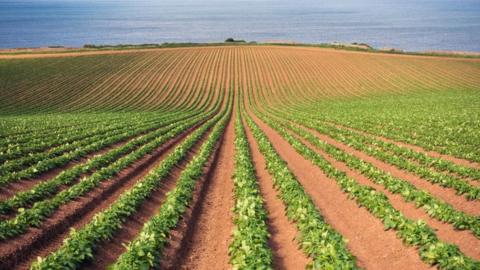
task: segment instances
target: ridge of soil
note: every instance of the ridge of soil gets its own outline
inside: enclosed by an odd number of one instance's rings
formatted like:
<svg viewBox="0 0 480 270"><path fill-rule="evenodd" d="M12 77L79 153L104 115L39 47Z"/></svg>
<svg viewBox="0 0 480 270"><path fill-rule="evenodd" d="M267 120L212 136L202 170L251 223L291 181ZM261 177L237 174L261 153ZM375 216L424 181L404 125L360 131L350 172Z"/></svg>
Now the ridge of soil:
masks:
<svg viewBox="0 0 480 270"><path fill-rule="evenodd" d="M468 201L464 195L457 195L452 188L447 188L429 182L412 173L405 171L387 163L377 159L363 152L359 151L326 135L311 129L307 129L310 131L321 140L344 151L353 155L362 160L370 163L376 167L384 171L389 173L393 176L409 182L418 188L428 191L434 196L445 201L457 209L471 215L480 215L480 201Z"/></svg>
<svg viewBox="0 0 480 270"><path fill-rule="evenodd" d="M439 221L431 217L420 208L418 208L412 203L406 202L401 195L392 193L386 189L381 185L374 183L359 172L349 167L343 162L337 160L308 142L294 135L301 141L323 157L339 170L344 171L347 175L349 177L356 180L360 184L369 186L386 195L392 205L406 217L413 220L424 220L428 225L434 229L437 235L442 240L457 245L460 249L466 255L478 260L480 259L480 240L475 237L472 232L465 230L463 231L457 230L450 224Z"/></svg>
<svg viewBox="0 0 480 270"><path fill-rule="evenodd" d="M266 168L266 160L260 151L257 143L254 139L250 129L246 128L246 132L250 147L252 158L256 171L256 173L262 196L265 200L264 205L268 214L268 225L270 234L269 245L273 253L274 263L273 265L275 269L305 269L306 265L311 261L299 247L295 240L298 233L296 226L287 218L284 204L279 197L273 185L273 180Z"/></svg>
<svg viewBox="0 0 480 270"><path fill-rule="evenodd" d="M186 157L179 162L170 172L166 178L161 180L159 187L137 208L134 214L124 221L121 227L114 235L110 241L98 243L95 247L94 259L84 264L80 269L105 269L115 261L126 249L124 245L128 243L135 238L142 229L145 223L149 221L158 211L166 198L167 193L175 187L179 177L187 165L198 152L202 144L208 138L208 131L187 153ZM118 198L111 197L102 203L106 208ZM162 161L159 160L152 169ZM92 220L90 217L84 220ZM149 172L146 172L142 177Z"/></svg>
<svg viewBox="0 0 480 270"><path fill-rule="evenodd" d="M103 182L96 188L83 196L64 205L57 209L53 215L46 219L42 223L38 228L32 227L25 233L17 237L9 239L1 243L0 248L0 269L27 269L32 261L38 256L45 256L62 244L63 238L69 235L69 227L79 227L87 223L94 214L103 209L98 209L99 205L103 206L102 202L109 198L116 198L150 170L154 167L155 163L164 157L168 152L173 151L174 146L190 134L194 130L204 122L201 122L178 136L166 142L151 154L145 156L130 166L120 172L117 176Z"/></svg>
<svg viewBox="0 0 480 270"><path fill-rule="evenodd" d="M161 262L161 269L230 269L228 247L233 229L233 218L231 210L234 206L232 177L234 166L233 158L234 154L234 122L232 116L215 151L215 156L209 162L207 174L197 184L194 194L194 199L177 228L172 233L172 237L164 253L164 258Z"/></svg>
<svg viewBox="0 0 480 270"><path fill-rule="evenodd" d="M405 246L393 230L385 231L383 223L364 208L360 208L356 202L348 198L347 194L343 192L334 180L329 178L316 166L296 152L294 148L275 131L251 113L252 118L265 133L279 154L288 164L289 169L293 172L322 214L326 222L330 225L347 239L347 247L357 259L357 265L362 268L369 269L432 269L421 260L415 248Z"/></svg>

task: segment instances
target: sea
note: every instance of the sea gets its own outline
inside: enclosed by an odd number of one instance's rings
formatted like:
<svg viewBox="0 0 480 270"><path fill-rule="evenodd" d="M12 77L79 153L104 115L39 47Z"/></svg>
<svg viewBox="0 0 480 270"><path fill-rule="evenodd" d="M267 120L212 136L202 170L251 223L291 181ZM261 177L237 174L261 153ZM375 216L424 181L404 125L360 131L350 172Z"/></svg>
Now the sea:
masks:
<svg viewBox="0 0 480 270"><path fill-rule="evenodd" d="M366 43L376 48L393 48L410 51L420 51L443 50L480 52L480 0L261 0L61 0L0 0L0 48L21 48L55 46L79 47L85 44L133 44L175 42L220 42L230 37L249 41L270 42L329 43L335 42L346 43Z"/></svg>

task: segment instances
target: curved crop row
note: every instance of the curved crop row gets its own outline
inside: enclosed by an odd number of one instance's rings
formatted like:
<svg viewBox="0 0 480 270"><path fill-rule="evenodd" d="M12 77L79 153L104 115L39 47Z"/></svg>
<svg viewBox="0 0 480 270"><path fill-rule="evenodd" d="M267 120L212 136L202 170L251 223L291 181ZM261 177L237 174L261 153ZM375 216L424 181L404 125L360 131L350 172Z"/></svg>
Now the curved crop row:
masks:
<svg viewBox="0 0 480 270"><path fill-rule="evenodd" d="M267 162L267 169L272 176L274 181L274 186L279 190L281 199L285 205L288 218L294 221L302 236L297 239L303 251L314 260L312 264L313 269L357 269L355 258L346 247L346 240L328 224L325 221L312 201L312 199L306 194L301 185L293 174L288 168L286 162L282 160L262 130L257 126L253 120L248 117L246 119L247 123L250 128L262 154L264 155Z"/></svg>
<svg viewBox="0 0 480 270"><path fill-rule="evenodd" d="M162 252L168 242L169 238L170 232L176 225L192 199L197 180L202 176L204 167L213 153L218 142L231 115L231 109L229 109L220 121L214 128L206 141L201 147L200 151L190 162L180 176L175 187L167 196L157 215L156 215L146 222L137 237L126 246L127 250L120 256L111 269L146 269L158 267Z"/></svg>
<svg viewBox="0 0 480 270"><path fill-rule="evenodd" d="M457 210L449 204L441 200L434 197L433 195L426 191L418 189L412 184L399 178L396 178L385 172L377 168L371 164L326 143L305 130L297 127L290 123L278 120L278 123L287 128L317 147L318 147L339 161L345 162L348 166L357 170L375 183L382 185L388 190L395 194L399 194L408 202L414 202L416 207L422 207L427 214L438 220L452 224L455 229L462 230L471 230L477 238L480 238L480 220L475 216L469 215L461 211ZM320 128L305 119L301 120L294 119L294 117L288 117L288 119L296 123L318 131Z"/></svg>
<svg viewBox="0 0 480 270"><path fill-rule="evenodd" d="M268 245L269 234L266 222L267 215L257 181L254 166L252 162L248 143L241 118L240 111L237 111L237 115L235 121L235 157L234 186L235 201L234 210L235 216L234 221L235 227L233 233L233 238L229 247L230 261L234 269L265 269L272 268L273 258L272 252Z"/></svg>
<svg viewBox="0 0 480 270"><path fill-rule="evenodd" d="M11 238L20 234L32 226L38 226L42 221L53 213L62 205L76 198L85 194L97 186L102 182L117 174L123 169L134 163L137 160L143 157L144 155L153 151L168 140L177 136L188 128L193 126L195 122L191 121L192 122L179 125L165 134L157 138L153 141L143 146L129 154L117 160L108 166L100 169L88 177L83 179L77 184L59 193L50 199L35 203L32 208L21 211L15 218L5 221L0 221L0 239L4 239Z"/></svg>
<svg viewBox="0 0 480 270"><path fill-rule="evenodd" d="M320 168L328 176L337 182L344 192L348 193L359 205L364 207L376 217L382 221L386 229L392 229L397 232L397 236L403 240L405 244L415 246L419 248L419 255L424 261L432 265L438 265L440 269L476 269L480 267L480 262L476 261L462 253L457 246L443 242L438 239L433 229L428 226L424 221L419 220L415 221L408 219L391 205L387 197L382 193L377 191L370 187L359 184L354 180L346 176L345 172L338 170L334 167L320 155L298 140L287 132L279 125L275 122L270 120L263 115L259 114L259 117L278 132L281 136L287 140L297 152Z"/></svg>
<svg viewBox="0 0 480 270"><path fill-rule="evenodd" d="M0 213L5 214L10 212L17 208L25 207L27 205L46 198L58 192L60 187L69 185L76 179L83 174L89 172L93 172L104 167L108 166L126 154L152 141L173 129L177 126L185 123L190 124L196 123L206 116L202 115L201 116L192 118L187 121L187 120L176 119L174 122L166 124L164 127L140 137L136 138L122 146L114 149L105 154L96 156L86 162L86 163L77 165L69 169L63 171L53 179L46 181L40 183L31 189L26 191L16 193L14 196L6 200L0 202Z"/></svg>
<svg viewBox="0 0 480 270"><path fill-rule="evenodd" d="M94 247L96 243L107 240L112 236L114 232L120 228L123 221L136 211L136 209L158 186L163 178L165 178L173 167L185 157L187 153L213 125L219 121L219 117L217 116L206 123L192 134L159 164L160 165L138 182L130 189L124 193L113 203L105 210L95 215L91 222L78 231L73 230L60 248L45 258L40 258L32 265L31 269L75 269L87 260L93 258Z"/></svg>

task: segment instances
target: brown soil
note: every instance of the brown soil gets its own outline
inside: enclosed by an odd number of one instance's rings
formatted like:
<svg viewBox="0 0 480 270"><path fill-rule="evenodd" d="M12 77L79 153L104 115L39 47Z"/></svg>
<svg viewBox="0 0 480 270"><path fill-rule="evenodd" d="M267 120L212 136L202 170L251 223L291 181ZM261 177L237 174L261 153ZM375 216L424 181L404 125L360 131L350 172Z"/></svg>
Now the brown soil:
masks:
<svg viewBox="0 0 480 270"><path fill-rule="evenodd" d="M334 180L330 179L317 167L297 153L282 137L264 123L253 117L256 123L260 126L283 159L288 163L289 167L312 198L327 222L348 240L347 246L353 255L357 257L357 262L360 267L368 269L429 269L429 266L422 262L416 250L411 247L406 247L393 231L385 231L382 222L370 214L365 208L361 208L343 192Z"/></svg>
<svg viewBox="0 0 480 270"><path fill-rule="evenodd" d="M435 230L437 235L441 240L457 245L463 253L475 259L480 259L480 240L475 237L470 231L458 231L454 229L452 225L433 219L420 208L418 208L412 203L405 202L401 195L391 193L382 186L374 183L357 171L351 169L344 163L336 160L306 141L298 138L312 149L314 149L338 169L345 172L350 178L354 179L361 184L369 186L385 194L388 198L394 207L408 218L414 220L423 220L427 222L429 226Z"/></svg>
<svg viewBox="0 0 480 270"><path fill-rule="evenodd" d="M233 116L226 128L223 140L222 138L216 161L211 172L200 193L201 198L195 200L199 202L195 204L195 208L190 211L190 218L186 218L178 229L174 232L172 240L165 254L165 259L162 263L162 269L230 269L228 247L233 229L233 219L231 210L234 206L233 193L233 183L231 179L234 169L234 164L233 160L234 154L234 124Z"/></svg>
<svg viewBox="0 0 480 270"><path fill-rule="evenodd" d="M259 150L258 146L252 135L250 130L247 130L247 136L250 146L253 161L255 165L256 172L262 195L265 200L265 207L268 213L268 221L269 231L271 235L269 240L269 244L274 256L274 269L304 269L311 260L299 249L295 239L298 231L294 224L288 220L285 210L285 206L281 200L277 197L278 195L273 185L273 181L271 176L266 169L266 163L265 159Z"/></svg>
<svg viewBox="0 0 480 270"><path fill-rule="evenodd" d="M144 157L125 170L121 171L119 175L108 181L104 181L97 188L85 195L60 207L51 217L45 220L39 228L32 228L18 237L7 240L1 243L0 248L0 269L27 269L32 261L38 256L45 256L56 249L62 244L62 240L69 235L68 229L72 227L78 228L86 224L96 212L103 210L108 206L107 201L112 202L127 189L134 185L136 181L146 174L159 163L168 152L173 150L173 147L177 144L193 131L197 126L180 135L164 144L151 154Z"/></svg>
<svg viewBox="0 0 480 270"><path fill-rule="evenodd" d="M143 227L144 223L150 220L160 209L165 199L168 192L174 188L181 173L197 153L208 134L205 134L199 142L188 152L186 157L178 164L173 168L168 177L162 180L160 185L139 207L136 212L125 221L122 226L114 235L111 241L100 243L95 247L94 259L83 266L82 269L106 269L109 265L113 264L120 255L126 250L123 244L128 244L136 237ZM111 198L103 202L104 207L101 206L104 210L118 198L111 197ZM163 158L161 158L154 164L150 168L153 169L158 166ZM139 180L145 176L151 170L149 170L137 177ZM89 221L93 216L89 217L83 219ZM137 182L136 180L131 186ZM168 154L166 153L164 157Z"/></svg>
<svg viewBox="0 0 480 270"><path fill-rule="evenodd" d="M454 190L449 188L445 188L422 179L415 175L376 159L364 153L337 141L328 136L319 133L313 130L309 130L322 140L348 153L352 154L361 159L372 164L376 167L384 171L388 172L393 176L402 179L411 183L420 189L426 190L436 197L445 201L457 209L472 215L480 215L480 201L469 201L463 196L456 195Z"/></svg>

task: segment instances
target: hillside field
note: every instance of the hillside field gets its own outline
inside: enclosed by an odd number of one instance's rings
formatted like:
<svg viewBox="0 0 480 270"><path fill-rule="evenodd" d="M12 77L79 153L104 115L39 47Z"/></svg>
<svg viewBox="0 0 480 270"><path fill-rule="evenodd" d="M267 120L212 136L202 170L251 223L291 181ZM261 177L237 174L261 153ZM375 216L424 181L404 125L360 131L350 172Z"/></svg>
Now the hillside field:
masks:
<svg viewBox="0 0 480 270"><path fill-rule="evenodd" d="M273 269L480 269L480 58L473 58L388 54L293 46L242 45L105 51L0 55L0 269Z"/></svg>

